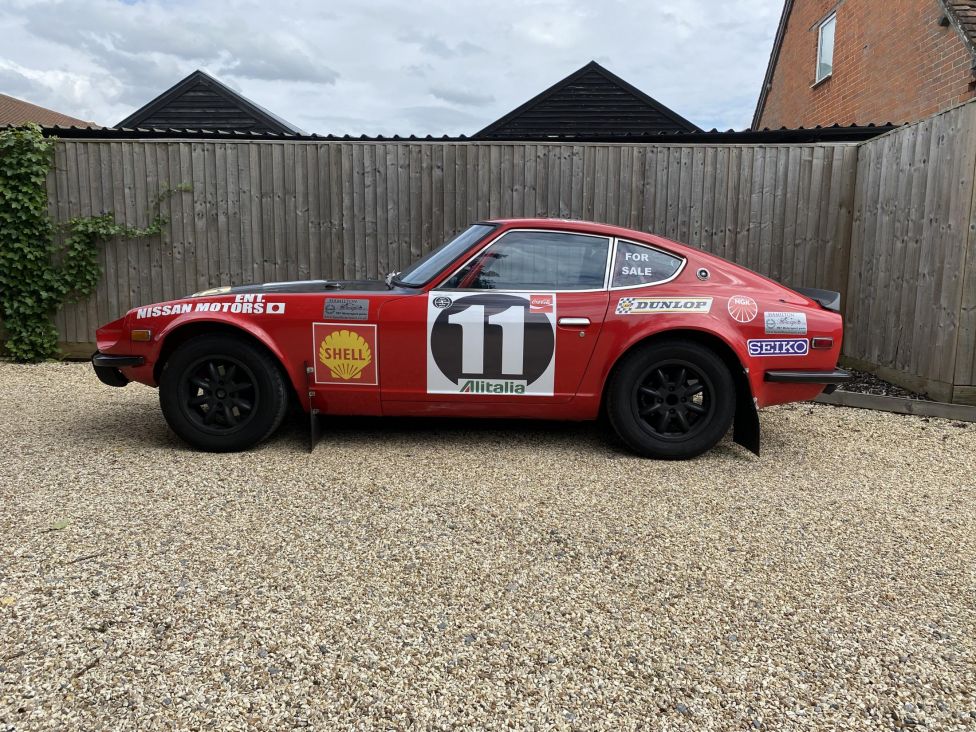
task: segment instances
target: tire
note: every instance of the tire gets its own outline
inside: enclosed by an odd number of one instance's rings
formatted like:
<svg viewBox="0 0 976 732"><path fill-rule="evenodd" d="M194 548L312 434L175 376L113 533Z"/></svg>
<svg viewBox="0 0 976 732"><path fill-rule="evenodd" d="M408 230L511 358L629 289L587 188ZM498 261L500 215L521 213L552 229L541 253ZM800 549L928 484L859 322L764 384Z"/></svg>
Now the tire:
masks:
<svg viewBox="0 0 976 732"><path fill-rule="evenodd" d="M278 363L264 351L241 338L222 334L198 336L179 346L164 364L159 387L160 405L167 423L178 436L195 448L211 452L231 452L245 450L270 437L281 424L288 404L285 380Z"/></svg>
<svg viewBox="0 0 976 732"><path fill-rule="evenodd" d="M694 458L710 450L727 432L733 420L736 402L735 384L726 365L714 352L701 345L670 341L645 346L625 356L612 375L607 392L607 413L614 429L626 445L641 456L677 460Z"/></svg>

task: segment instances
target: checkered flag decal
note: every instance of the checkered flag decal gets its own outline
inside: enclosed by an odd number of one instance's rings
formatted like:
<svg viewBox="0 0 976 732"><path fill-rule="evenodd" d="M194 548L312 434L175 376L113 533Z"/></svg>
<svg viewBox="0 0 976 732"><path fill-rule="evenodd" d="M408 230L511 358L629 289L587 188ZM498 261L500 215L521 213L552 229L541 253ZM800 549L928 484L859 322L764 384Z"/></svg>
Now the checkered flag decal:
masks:
<svg viewBox="0 0 976 732"><path fill-rule="evenodd" d="M616 314L624 314L629 313L632 309L635 298L630 297L624 297L619 300L616 310Z"/></svg>

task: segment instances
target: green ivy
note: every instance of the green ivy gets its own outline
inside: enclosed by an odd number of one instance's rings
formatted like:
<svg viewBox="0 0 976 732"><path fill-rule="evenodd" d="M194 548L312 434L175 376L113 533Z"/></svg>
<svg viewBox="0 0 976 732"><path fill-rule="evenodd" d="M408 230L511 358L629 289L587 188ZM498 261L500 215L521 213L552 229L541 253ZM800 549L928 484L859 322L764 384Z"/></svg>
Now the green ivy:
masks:
<svg viewBox="0 0 976 732"><path fill-rule="evenodd" d="M116 237L136 238L158 235L167 221L158 213L160 200L172 193L173 189L163 189L154 203L155 214L146 228L132 228L116 223L112 213L91 217L75 217L57 226L48 216L47 177L53 164L55 139L45 138L36 124L0 130L0 317L6 329L6 353L16 361L33 362L58 356L57 333L53 320L55 312L66 303L77 301L93 293L102 275L98 260L98 244ZM182 184L176 190L187 190Z"/></svg>

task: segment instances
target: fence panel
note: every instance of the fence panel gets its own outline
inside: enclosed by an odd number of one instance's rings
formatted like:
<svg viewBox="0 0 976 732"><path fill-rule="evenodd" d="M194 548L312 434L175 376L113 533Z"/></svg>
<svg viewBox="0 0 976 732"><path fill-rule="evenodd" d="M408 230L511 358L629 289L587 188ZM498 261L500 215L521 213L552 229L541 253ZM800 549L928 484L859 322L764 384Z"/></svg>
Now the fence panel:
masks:
<svg viewBox="0 0 976 732"><path fill-rule="evenodd" d="M945 400L957 399L968 389L974 399L974 333L976 326L976 276L974 200L976 193L976 105L970 103L860 145L850 268L845 354L859 364L880 370L881 375Z"/></svg>
<svg viewBox="0 0 976 732"><path fill-rule="evenodd" d="M90 343L97 325L121 316L131 306L178 297L213 286L301 278L377 277L407 264L479 218L534 216L588 219L659 233L742 263L789 284L845 290L856 153L854 145L762 146L720 146L400 142L64 141L57 143L55 167L49 185L51 214L58 220L91 212L111 211L128 226L145 226L151 217L150 204L160 190L189 182L193 190L176 193L162 204L168 223L160 238L112 241L100 254L105 274L97 292L85 302L67 306L56 321L64 343Z"/></svg>

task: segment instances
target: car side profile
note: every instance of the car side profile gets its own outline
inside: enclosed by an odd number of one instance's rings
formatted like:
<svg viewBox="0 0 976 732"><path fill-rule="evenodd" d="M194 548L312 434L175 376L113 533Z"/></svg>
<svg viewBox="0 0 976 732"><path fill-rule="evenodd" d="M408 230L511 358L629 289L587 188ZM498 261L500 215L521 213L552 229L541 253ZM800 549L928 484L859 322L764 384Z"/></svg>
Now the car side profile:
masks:
<svg viewBox="0 0 976 732"><path fill-rule="evenodd" d="M219 287L177 300L138 307L98 330L94 369L103 383L121 387L133 381L159 388L160 404L169 427L192 446L209 451L240 451L263 441L280 426L290 400L318 415L429 416L593 420L604 410L617 434L636 454L682 460L707 452L733 427L734 440L759 454L758 408L810 399L851 377L836 367L843 337L838 294L820 290L792 290L726 260L657 236L603 224L546 219L514 219L475 223L404 270L375 281L318 280Z"/></svg>

